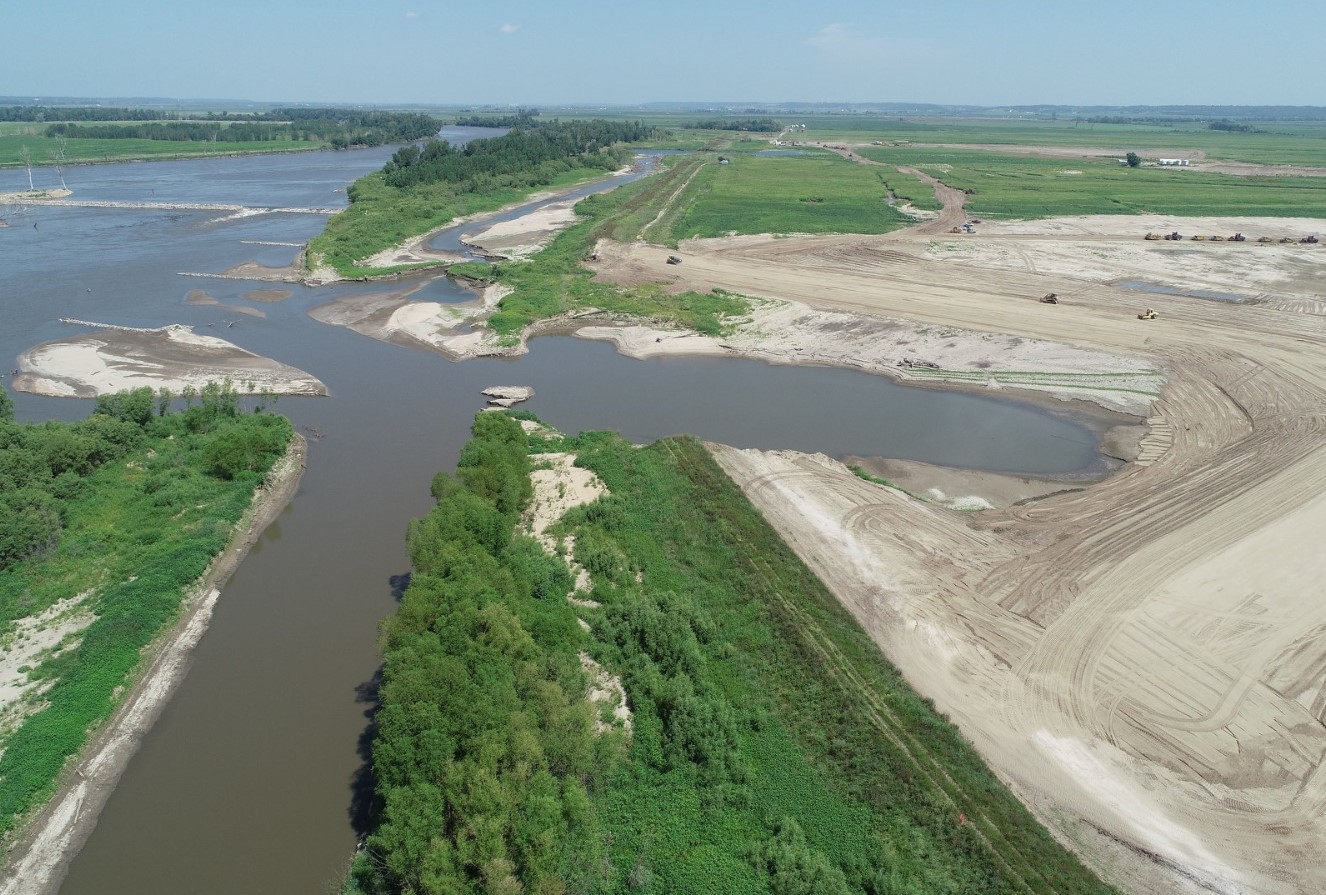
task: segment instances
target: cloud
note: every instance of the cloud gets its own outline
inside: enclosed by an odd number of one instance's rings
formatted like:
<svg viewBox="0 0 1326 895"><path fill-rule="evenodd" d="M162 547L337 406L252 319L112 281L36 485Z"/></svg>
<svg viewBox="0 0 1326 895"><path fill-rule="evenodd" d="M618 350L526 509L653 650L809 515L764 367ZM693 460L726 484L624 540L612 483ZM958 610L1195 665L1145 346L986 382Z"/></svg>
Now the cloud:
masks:
<svg viewBox="0 0 1326 895"><path fill-rule="evenodd" d="M501 25L499 29L502 34L513 34L521 30L520 24L506 23Z"/></svg>
<svg viewBox="0 0 1326 895"><path fill-rule="evenodd" d="M823 27L807 39L808 44L826 54L840 58L861 59L885 51L887 45L884 38L858 30L853 26L840 23L833 23Z"/></svg>
<svg viewBox="0 0 1326 895"><path fill-rule="evenodd" d="M416 20L420 18L422 14L416 11L407 11L404 15L405 21L412 21Z"/></svg>

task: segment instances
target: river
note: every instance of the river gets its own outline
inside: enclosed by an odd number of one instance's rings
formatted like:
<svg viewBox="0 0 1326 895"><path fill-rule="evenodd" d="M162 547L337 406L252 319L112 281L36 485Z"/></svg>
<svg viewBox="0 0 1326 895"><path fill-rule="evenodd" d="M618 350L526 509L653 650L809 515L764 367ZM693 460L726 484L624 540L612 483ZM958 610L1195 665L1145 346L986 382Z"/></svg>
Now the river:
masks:
<svg viewBox="0 0 1326 895"><path fill-rule="evenodd" d="M486 385L533 385L538 393L527 406L559 429L614 428L638 443L683 431L738 446L900 457L1011 472L1074 474L1101 470L1091 431L1069 418L1014 401L904 386L864 373L716 359L629 360L605 345L562 336L534 339L528 357L451 363L433 354L387 345L308 318L307 309L337 296L381 289L368 283L302 288L281 304L254 304L244 294L272 284L182 277L181 273L217 273L245 260L286 265L324 220L314 215L266 214L232 220L216 212L32 207L0 232L0 357L11 358L37 342L72 334L60 316L143 327L235 323L220 334L244 348L308 370L328 384L330 398L283 398L275 408L311 435L308 468L295 500L261 539L226 587L185 680L134 757L60 889L64 895L325 893L346 867L362 821L355 808L371 682L379 662L375 633L409 567L404 545L405 524L429 509L428 485L435 472L453 467ZM346 184L383 163L392 149L73 167L65 175L77 198L302 207L344 206ZM14 394L20 420L82 417L90 402ZM415 298L458 301L468 294L444 279L436 279ZM26 174L0 170L0 192L24 187ZM186 293L201 287L221 305L190 305ZM228 311L224 304L262 309L265 319Z"/></svg>

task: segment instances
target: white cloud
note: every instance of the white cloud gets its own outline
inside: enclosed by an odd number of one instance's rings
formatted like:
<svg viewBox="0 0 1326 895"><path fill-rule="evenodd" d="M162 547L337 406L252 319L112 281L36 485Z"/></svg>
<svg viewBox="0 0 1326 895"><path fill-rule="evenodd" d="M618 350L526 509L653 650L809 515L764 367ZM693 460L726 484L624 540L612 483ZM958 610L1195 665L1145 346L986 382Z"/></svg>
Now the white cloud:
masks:
<svg viewBox="0 0 1326 895"><path fill-rule="evenodd" d="M520 24L506 23L500 26L500 32L504 34L513 34L521 30Z"/></svg>
<svg viewBox="0 0 1326 895"><path fill-rule="evenodd" d="M419 19L422 14L416 11L407 11L404 15L405 20L409 21L413 21Z"/></svg>
<svg viewBox="0 0 1326 895"><path fill-rule="evenodd" d="M808 38L807 43L825 53L840 57L859 58L882 52L886 49L886 41L881 37L861 31L853 26L840 23L834 23L825 26Z"/></svg>

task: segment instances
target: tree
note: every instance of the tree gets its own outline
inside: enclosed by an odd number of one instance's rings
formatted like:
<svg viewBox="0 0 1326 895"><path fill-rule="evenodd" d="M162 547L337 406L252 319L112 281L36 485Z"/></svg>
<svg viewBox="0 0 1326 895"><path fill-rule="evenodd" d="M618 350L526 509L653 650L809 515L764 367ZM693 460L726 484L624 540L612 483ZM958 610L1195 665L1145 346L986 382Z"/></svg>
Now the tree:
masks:
<svg viewBox="0 0 1326 895"><path fill-rule="evenodd" d="M1136 152L1130 151L1126 154L1126 159L1127 165L1131 168L1138 168L1141 164L1141 157Z"/></svg>
<svg viewBox="0 0 1326 895"><path fill-rule="evenodd" d="M27 146L23 144L19 151L19 158L26 168L29 182L29 191L35 191L32 175L32 162L31 153Z"/></svg>

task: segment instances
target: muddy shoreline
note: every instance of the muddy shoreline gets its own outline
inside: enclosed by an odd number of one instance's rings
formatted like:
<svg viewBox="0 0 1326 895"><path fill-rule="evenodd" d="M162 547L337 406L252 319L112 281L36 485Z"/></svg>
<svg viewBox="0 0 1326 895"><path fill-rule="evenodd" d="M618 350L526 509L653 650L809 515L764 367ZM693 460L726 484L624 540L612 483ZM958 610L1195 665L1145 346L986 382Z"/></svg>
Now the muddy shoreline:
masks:
<svg viewBox="0 0 1326 895"><path fill-rule="evenodd" d="M14 837L6 859L6 879L0 885L0 895L54 895L73 860L96 825L99 814L133 756L139 744L188 672L191 653L205 632L220 591L270 523L274 522L295 497L307 459L307 441L296 432L286 453L276 463L238 524L228 545L215 559L181 604L179 621L145 651L137 678L118 709L63 772L53 797L26 821Z"/></svg>

